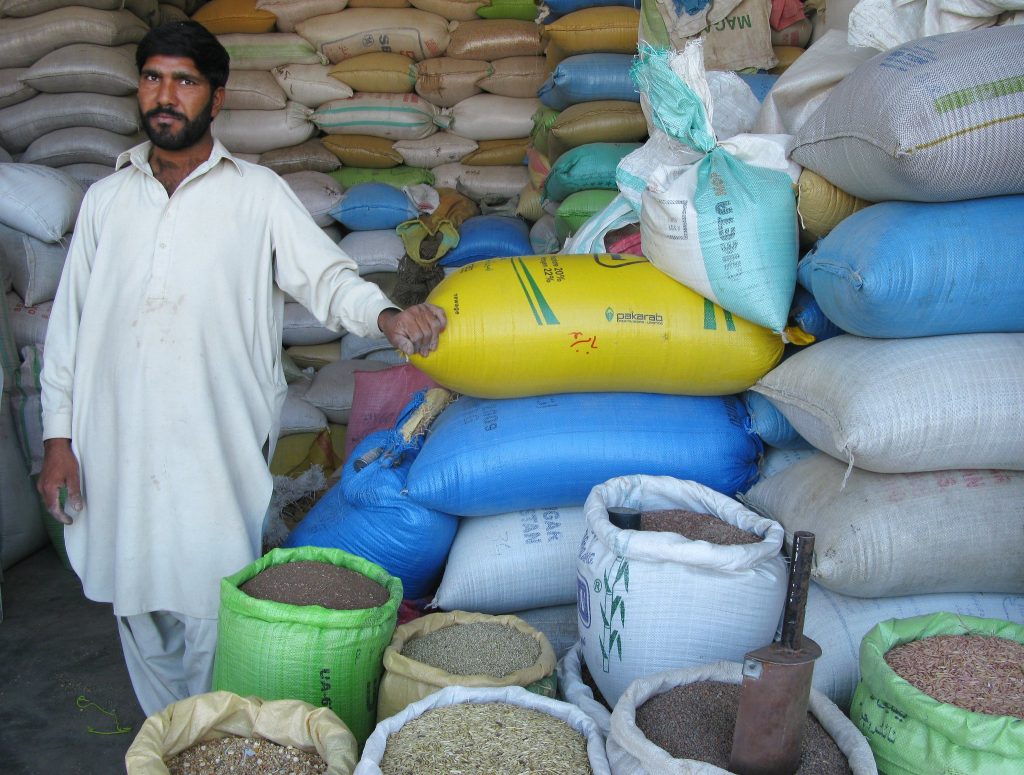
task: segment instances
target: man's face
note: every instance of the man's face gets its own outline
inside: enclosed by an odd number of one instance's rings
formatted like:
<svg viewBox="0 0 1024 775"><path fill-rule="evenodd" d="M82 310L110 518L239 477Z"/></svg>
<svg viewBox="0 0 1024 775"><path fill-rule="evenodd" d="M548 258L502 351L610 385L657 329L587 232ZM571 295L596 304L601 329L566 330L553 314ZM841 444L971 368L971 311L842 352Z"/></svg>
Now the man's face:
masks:
<svg viewBox="0 0 1024 775"><path fill-rule="evenodd" d="M223 102L223 88L211 89L210 83L196 68L191 58L158 55L151 57L144 63L140 76L138 97L143 129L154 145L161 149L175 151L191 147L206 135Z"/></svg>

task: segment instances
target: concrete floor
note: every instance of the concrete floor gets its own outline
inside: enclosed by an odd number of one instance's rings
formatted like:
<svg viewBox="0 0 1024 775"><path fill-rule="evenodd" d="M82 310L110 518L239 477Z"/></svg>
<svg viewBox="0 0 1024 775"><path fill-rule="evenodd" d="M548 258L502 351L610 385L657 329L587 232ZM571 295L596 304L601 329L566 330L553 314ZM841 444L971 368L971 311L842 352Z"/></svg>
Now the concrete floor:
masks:
<svg viewBox="0 0 1024 775"><path fill-rule="evenodd" d="M125 772L124 757L145 717L135 698L124 663L111 606L86 600L77 576L63 566L54 548L47 546L4 571L2 589L4 618L0 625L0 771L7 775L108 775ZM131 731L112 734L120 727ZM100 710L116 714L116 719Z"/></svg>

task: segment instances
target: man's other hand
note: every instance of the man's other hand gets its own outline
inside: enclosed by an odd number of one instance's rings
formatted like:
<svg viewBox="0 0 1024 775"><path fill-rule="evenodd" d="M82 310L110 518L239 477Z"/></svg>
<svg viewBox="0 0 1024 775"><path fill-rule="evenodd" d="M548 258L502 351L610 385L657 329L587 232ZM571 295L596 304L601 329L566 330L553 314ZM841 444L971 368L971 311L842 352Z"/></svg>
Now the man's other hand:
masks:
<svg viewBox="0 0 1024 775"><path fill-rule="evenodd" d="M71 448L70 438L52 438L44 441L44 456L42 468L37 484L37 488L49 513L58 521L68 526L74 521L68 512L77 513L85 507L82 498L78 462Z"/></svg>
<svg viewBox="0 0 1024 775"><path fill-rule="evenodd" d="M439 336L446 325L446 316L444 310L433 304L424 303L414 305L403 311L392 308L382 311L378 319L378 326L393 346L407 355L418 354L425 357L437 348Z"/></svg>

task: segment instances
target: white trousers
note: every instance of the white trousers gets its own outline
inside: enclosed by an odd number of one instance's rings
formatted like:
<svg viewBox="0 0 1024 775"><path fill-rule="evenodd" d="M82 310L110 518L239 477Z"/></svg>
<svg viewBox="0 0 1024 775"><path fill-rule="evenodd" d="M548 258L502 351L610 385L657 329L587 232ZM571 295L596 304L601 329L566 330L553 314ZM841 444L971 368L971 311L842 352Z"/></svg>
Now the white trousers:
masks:
<svg viewBox="0 0 1024 775"><path fill-rule="evenodd" d="M136 696L146 716L156 713L172 703L190 696L210 691L217 636L217 620L196 618L173 612L160 611L117 618L119 632L126 663Z"/></svg>

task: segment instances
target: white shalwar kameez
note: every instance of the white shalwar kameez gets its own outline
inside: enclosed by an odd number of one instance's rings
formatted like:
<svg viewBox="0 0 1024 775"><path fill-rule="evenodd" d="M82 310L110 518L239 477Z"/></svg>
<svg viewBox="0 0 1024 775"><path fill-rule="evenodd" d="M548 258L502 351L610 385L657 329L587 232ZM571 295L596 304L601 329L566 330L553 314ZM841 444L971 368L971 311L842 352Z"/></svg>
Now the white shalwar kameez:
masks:
<svg viewBox="0 0 1024 775"><path fill-rule="evenodd" d="M119 171L91 185L82 205L48 327L42 377L44 438L69 437L81 467L85 509L65 531L68 555L89 599L112 603L115 615L122 618L162 611L203 620L217 619L220 580L260 557L263 519L273 491L267 460L274 445L286 384L280 360L284 291L302 303L325 325L364 336L381 335L375 323L381 310L394 306L375 285L359 279L356 264L323 233L288 186L272 170L233 158L217 140L210 156L169 195L149 168L149 142L133 148L117 159Z"/></svg>

